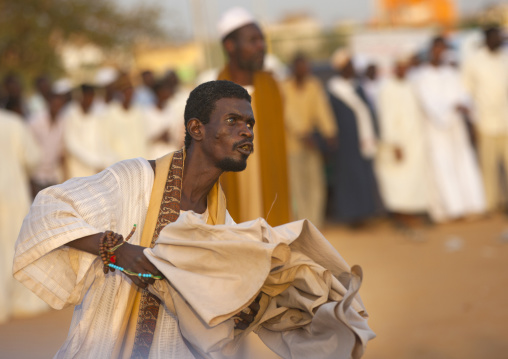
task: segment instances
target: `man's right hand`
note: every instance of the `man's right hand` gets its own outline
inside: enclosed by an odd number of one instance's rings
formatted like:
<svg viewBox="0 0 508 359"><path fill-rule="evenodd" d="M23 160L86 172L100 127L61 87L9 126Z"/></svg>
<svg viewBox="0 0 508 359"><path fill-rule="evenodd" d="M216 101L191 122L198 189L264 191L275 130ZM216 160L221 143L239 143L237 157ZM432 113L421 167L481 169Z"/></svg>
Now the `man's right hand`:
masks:
<svg viewBox="0 0 508 359"><path fill-rule="evenodd" d="M138 245L134 245L127 242L121 246L115 251L116 259L116 265L117 265L127 270L137 273L147 274L149 273L153 275L163 276L161 272L151 263L143 253L144 247ZM137 286L144 289L150 284L154 283L155 279L128 275L128 276L133 282Z"/></svg>

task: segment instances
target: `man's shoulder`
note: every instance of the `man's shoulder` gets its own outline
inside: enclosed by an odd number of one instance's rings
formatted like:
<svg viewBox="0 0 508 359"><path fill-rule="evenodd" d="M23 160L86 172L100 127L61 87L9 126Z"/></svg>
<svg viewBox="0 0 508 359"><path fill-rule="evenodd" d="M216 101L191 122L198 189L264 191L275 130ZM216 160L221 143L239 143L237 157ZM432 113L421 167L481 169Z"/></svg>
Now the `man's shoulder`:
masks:
<svg viewBox="0 0 508 359"><path fill-rule="evenodd" d="M256 71L256 76L259 80L264 81L265 81L274 85L275 87L278 84L272 72L271 71L261 70L257 72Z"/></svg>
<svg viewBox="0 0 508 359"><path fill-rule="evenodd" d="M139 178L139 175L153 175L155 167L155 163L152 167L151 161L145 159L141 157L137 157L139 158L128 159L117 162L108 167L107 170L108 170L118 175L120 174L124 177L126 175L133 178Z"/></svg>

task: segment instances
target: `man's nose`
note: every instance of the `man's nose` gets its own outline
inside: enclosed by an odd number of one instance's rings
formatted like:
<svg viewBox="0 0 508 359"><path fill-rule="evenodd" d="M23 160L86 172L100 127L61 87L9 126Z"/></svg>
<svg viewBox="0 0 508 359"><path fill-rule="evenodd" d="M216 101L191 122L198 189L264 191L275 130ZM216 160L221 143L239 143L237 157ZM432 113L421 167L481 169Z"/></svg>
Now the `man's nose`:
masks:
<svg viewBox="0 0 508 359"><path fill-rule="evenodd" d="M241 126L240 135L245 137L252 138L254 137L253 129L246 124L244 124Z"/></svg>

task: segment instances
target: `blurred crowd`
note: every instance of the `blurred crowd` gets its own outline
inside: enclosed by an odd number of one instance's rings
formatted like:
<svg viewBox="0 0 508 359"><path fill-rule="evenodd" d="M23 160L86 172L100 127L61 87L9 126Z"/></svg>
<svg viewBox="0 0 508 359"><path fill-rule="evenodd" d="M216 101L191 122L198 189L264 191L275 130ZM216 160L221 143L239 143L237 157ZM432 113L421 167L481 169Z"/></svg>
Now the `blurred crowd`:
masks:
<svg viewBox="0 0 508 359"><path fill-rule="evenodd" d="M307 53L296 53L287 75L276 76L282 97L284 120L290 216L293 220L307 218L320 227L325 221L358 227L375 217L388 216L398 228L409 229L420 223L442 222L481 215L504 208L506 201L508 176L499 169L508 169L508 56L503 48L503 31L496 26L484 30L484 42L471 57L460 61L449 56L450 46L446 37L437 36L418 54L402 53L393 59L391 72L381 77L377 63L359 63L356 55L346 48L336 50L330 58L331 72L315 72ZM149 69L133 76L111 66L97 69L95 78L86 83L76 84L65 78L54 81L44 73L34 79L31 91L25 91L17 74L8 74L3 78L0 94L0 155L5 165L1 175L0 223L2 252L12 259L14 241L30 203L38 191L71 178L94 175L117 161L137 157L153 159L183 147L185 134L184 109L189 89L181 85L175 72L170 71L157 77ZM7 317L7 299L0 297L0 322ZM11 261L3 260L1 273L11 273ZM259 116L255 109L256 122L264 121ZM228 36L223 39L226 51Z"/></svg>

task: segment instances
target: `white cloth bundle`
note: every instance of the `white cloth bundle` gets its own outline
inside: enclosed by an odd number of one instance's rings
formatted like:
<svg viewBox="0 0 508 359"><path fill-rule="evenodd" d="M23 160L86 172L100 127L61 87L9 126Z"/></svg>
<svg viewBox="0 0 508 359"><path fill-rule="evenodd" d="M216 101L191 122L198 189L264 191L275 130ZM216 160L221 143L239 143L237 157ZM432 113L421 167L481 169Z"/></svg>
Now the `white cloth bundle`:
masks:
<svg viewBox="0 0 508 359"><path fill-rule="evenodd" d="M357 265L351 269L340 255L307 219L273 228L261 219L234 225L208 225L192 212L184 212L177 221L164 228L154 248L144 250L147 256L169 280L157 281L152 289L178 317L181 332L197 353L205 358L220 358L234 354L242 338L251 331L255 331L270 349L285 358L359 358L363 353L366 343L375 336L367 324L367 315L358 293L362 277L361 269ZM247 307L261 291L262 295L260 303L261 308L253 323L245 330L234 329L233 316Z"/></svg>

